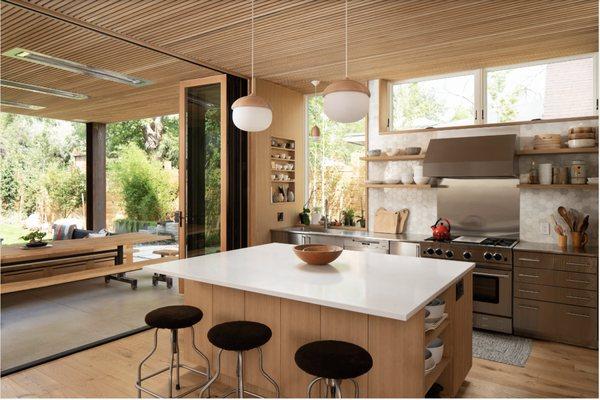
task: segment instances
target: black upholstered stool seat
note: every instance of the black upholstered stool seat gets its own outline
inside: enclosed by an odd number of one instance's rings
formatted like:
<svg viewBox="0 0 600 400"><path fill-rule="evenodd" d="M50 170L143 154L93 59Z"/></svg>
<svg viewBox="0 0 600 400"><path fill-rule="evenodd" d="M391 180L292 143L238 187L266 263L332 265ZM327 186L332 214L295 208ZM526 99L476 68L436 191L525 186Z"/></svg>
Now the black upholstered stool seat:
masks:
<svg viewBox="0 0 600 400"><path fill-rule="evenodd" d="M267 343L270 339L272 335L271 329L267 326L258 322L248 321L232 321L216 325L209 330L207 335L210 342L215 346L222 349L230 351L247 351L261 346Z"/></svg>
<svg viewBox="0 0 600 400"><path fill-rule="evenodd" d="M168 329L180 329L190 327L197 323L202 319L203 315L202 311L196 307L185 305L172 305L158 308L148 313L145 317L146 324L153 328Z"/></svg>
<svg viewBox="0 0 600 400"><path fill-rule="evenodd" d="M347 342L331 340L323 340L305 344L298 349L295 354L295 363L305 372L314 376L329 379L349 379L358 377L366 373L372 368L373 362L371 355L364 349L357 345Z"/></svg>

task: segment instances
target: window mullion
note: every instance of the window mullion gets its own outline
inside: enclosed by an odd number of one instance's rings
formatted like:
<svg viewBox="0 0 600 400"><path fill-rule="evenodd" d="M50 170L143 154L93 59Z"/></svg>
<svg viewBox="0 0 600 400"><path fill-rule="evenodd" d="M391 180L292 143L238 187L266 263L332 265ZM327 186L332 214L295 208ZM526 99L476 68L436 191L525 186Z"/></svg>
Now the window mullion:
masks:
<svg viewBox="0 0 600 400"><path fill-rule="evenodd" d="M476 125L480 125L485 123L484 112L486 104L486 95L485 74L485 70L482 68L475 71L475 86L474 84L475 94L474 96L475 100L475 108L477 116L475 122Z"/></svg>

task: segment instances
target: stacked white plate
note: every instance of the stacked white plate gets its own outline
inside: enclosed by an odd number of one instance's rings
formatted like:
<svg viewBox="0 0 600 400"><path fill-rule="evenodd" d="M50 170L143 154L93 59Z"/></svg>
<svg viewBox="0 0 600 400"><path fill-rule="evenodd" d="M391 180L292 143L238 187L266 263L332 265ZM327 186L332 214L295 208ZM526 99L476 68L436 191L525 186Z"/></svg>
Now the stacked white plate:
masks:
<svg viewBox="0 0 600 400"><path fill-rule="evenodd" d="M584 148L595 147L596 144L595 139L590 138L588 139L574 139L568 140L567 144L569 148Z"/></svg>

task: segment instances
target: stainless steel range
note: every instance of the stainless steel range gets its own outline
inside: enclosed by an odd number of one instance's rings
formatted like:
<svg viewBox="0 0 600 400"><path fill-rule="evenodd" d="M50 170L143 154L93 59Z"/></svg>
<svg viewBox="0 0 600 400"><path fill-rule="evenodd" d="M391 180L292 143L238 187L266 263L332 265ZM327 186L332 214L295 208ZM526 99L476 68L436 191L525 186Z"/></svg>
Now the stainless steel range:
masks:
<svg viewBox="0 0 600 400"><path fill-rule="evenodd" d="M435 241L432 237L420 243L421 257L475 262L476 267L473 273L473 285L474 309L473 317L474 327L507 333L512 333L512 249L518 240L513 239L477 237L471 236L458 236L449 241Z"/></svg>

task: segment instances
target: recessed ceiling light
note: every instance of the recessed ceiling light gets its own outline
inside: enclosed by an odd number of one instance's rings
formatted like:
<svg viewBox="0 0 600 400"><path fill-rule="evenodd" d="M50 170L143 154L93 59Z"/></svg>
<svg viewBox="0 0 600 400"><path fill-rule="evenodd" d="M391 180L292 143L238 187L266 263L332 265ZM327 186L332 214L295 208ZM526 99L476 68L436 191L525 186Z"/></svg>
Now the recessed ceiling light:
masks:
<svg viewBox="0 0 600 400"><path fill-rule="evenodd" d="M44 106L40 106L27 104L9 100L3 100L0 100L0 104L6 106L31 110L40 110L45 108Z"/></svg>
<svg viewBox="0 0 600 400"><path fill-rule="evenodd" d="M71 61L54 57L40 53L20 48L14 48L1 54L9 57L53 67L72 72L85 75L138 87L151 84L153 82L146 80L130 76L113 71L92 67L86 65Z"/></svg>
<svg viewBox="0 0 600 400"><path fill-rule="evenodd" d="M57 89L45 87L7 80L0 79L0 86L11 88L24 90L39 93L51 95L65 98L79 100L87 99L89 97L87 95L65 91Z"/></svg>

